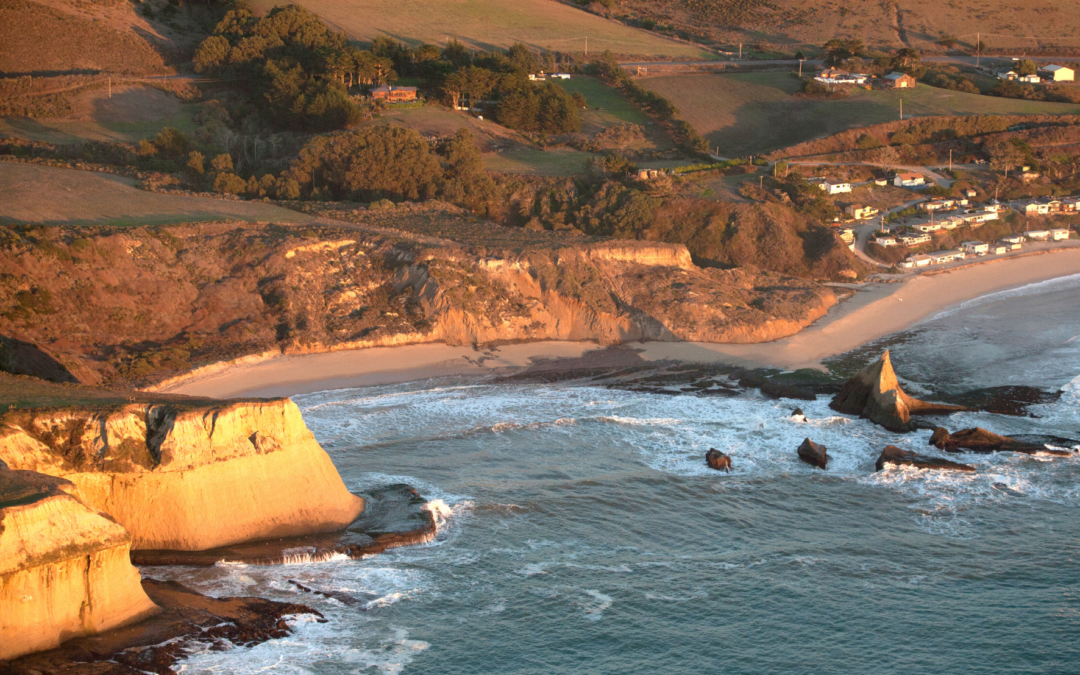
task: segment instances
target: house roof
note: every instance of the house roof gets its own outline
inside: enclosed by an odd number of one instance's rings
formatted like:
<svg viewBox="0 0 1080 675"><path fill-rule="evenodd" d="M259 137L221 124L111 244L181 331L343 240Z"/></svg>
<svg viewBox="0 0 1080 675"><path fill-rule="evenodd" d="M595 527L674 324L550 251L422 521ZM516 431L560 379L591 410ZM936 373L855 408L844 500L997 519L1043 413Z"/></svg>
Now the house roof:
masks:
<svg viewBox="0 0 1080 675"><path fill-rule="evenodd" d="M893 72L885 76L885 79L892 80L897 80L901 79L905 77L911 77L905 73L899 72Z"/></svg>
<svg viewBox="0 0 1080 675"><path fill-rule="evenodd" d="M899 173L898 172L897 177L904 181L920 179L924 179L923 175L919 173L909 172Z"/></svg>
<svg viewBox="0 0 1080 675"><path fill-rule="evenodd" d="M1050 64L1052 65L1045 66L1042 70L1050 72L1057 72L1063 70L1072 70L1065 66L1054 64Z"/></svg>
<svg viewBox="0 0 1080 675"><path fill-rule="evenodd" d="M412 92L416 92L419 88L405 86L397 87L389 85L382 85L371 90L373 92L388 93L392 91Z"/></svg>

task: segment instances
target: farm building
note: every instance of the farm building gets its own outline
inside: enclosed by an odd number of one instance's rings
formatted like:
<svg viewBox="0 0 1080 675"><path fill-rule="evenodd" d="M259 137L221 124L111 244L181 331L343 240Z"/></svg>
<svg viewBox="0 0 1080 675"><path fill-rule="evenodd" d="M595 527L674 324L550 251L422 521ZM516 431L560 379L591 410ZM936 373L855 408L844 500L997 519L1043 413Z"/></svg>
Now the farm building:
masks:
<svg viewBox="0 0 1080 675"><path fill-rule="evenodd" d="M396 87L389 85L382 85L371 90L372 98L384 100L392 103L414 101L417 99L417 87Z"/></svg>
<svg viewBox="0 0 1080 675"><path fill-rule="evenodd" d="M897 187L918 187L926 184L925 178L921 173L907 172L899 173L894 177L894 185Z"/></svg>
<svg viewBox="0 0 1080 675"><path fill-rule="evenodd" d="M914 88L916 84L916 80L911 76L905 73L899 72L892 72L882 78L882 87L890 89Z"/></svg>
<svg viewBox="0 0 1080 675"><path fill-rule="evenodd" d="M1069 68L1061 65L1049 65L1039 70L1039 73L1046 79L1050 81L1057 82L1074 81L1075 77L1075 71Z"/></svg>
<svg viewBox="0 0 1080 675"><path fill-rule="evenodd" d="M864 84L868 78L868 75L857 73L851 73L831 68L824 70L814 78L816 81L828 84Z"/></svg>

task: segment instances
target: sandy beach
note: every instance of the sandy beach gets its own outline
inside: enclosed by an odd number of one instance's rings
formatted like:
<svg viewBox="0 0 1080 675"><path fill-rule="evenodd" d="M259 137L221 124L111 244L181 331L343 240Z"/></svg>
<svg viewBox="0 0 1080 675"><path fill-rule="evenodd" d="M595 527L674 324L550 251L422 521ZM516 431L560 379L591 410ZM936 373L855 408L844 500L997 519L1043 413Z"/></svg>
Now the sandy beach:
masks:
<svg viewBox="0 0 1080 675"><path fill-rule="evenodd" d="M992 261L938 273L924 274L902 282L870 284L831 310L829 314L794 336L773 342L754 344L727 344L672 342L650 342L631 345L649 361L724 362L736 365L786 368L819 367L822 360L914 325L962 303L984 295L1080 273L1080 249L1068 249L1052 253ZM173 393L228 398L242 396L286 396L322 390L395 383L444 376L483 375L527 367L538 359L577 358L598 346L591 342L542 342L508 345L492 349L429 344L280 357L225 368L200 377L188 378L160 389Z"/></svg>

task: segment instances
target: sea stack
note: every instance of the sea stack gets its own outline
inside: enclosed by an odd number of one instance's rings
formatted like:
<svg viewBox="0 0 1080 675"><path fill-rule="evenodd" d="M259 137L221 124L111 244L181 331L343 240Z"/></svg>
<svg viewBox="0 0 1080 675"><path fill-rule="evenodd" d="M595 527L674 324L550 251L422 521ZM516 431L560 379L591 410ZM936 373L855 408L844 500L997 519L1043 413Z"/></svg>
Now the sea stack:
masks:
<svg viewBox="0 0 1080 675"><path fill-rule="evenodd" d="M806 438L797 450L799 458L804 462L822 469L828 468L826 467L828 459L826 446L820 445L814 442L810 439Z"/></svg>
<svg viewBox="0 0 1080 675"><path fill-rule="evenodd" d="M945 414L967 410L963 407L921 401L906 394L901 388L892 367L889 353L887 349L878 360L856 373L844 386L830 404L833 409L841 413L860 416L895 432L909 432L916 428L911 419L911 415L924 415Z"/></svg>
<svg viewBox="0 0 1080 675"><path fill-rule="evenodd" d="M731 470L731 458L724 453L715 449L710 449L705 456L707 465L713 469L727 472Z"/></svg>
<svg viewBox="0 0 1080 675"><path fill-rule="evenodd" d="M29 471L0 470L0 661L55 647L74 637L91 635L143 619L159 611L141 587L139 572L129 561L130 536L122 527L79 500L77 486L66 480Z"/></svg>
<svg viewBox="0 0 1080 675"><path fill-rule="evenodd" d="M883 471L888 464L896 466L909 466L922 469L949 470L971 472L975 471L974 467L941 458L923 456L911 451L907 451L895 446L889 445L884 448L875 465L876 471Z"/></svg>
<svg viewBox="0 0 1080 675"><path fill-rule="evenodd" d="M75 485L86 504L105 513L130 533L132 548L197 551L259 539L278 538L343 530L362 513L364 501L348 491L331 461L305 425L297 407L288 398L216 405L132 404L106 411L82 408L15 410L0 416L0 460L13 469L29 470L63 478Z"/></svg>

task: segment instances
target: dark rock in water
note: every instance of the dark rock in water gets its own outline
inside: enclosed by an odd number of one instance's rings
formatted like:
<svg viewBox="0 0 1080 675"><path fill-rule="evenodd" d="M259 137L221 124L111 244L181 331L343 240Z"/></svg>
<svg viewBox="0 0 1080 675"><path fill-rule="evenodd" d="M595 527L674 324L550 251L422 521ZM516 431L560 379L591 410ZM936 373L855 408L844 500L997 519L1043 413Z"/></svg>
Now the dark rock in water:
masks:
<svg viewBox="0 0 1080 675"><path fill-rule="evenodd" d="M1041 453L1059 456L1071 456L1072 452L1065 450L1050 449L1041 444L1019 441L1009 437L998 435L981 428L966 429L950 434L944 429L939 428L930 439L930 444L949 452L963 452L988 453L1002 451L1029 454Z"/></svg>
<svg viewBox="0 0 1080 675"><path fill-rule="evenodd" d="M715 449L710 449L706 454L705 458L708 466L714 470L731 471L731 458L724 453Z"/></svg>
<svg viewBox="0 0 1080 675"><path fill-rule="evenodd" d="M825 469L828 461L826 446L820 445L807 438L799 447L797 452L800 459L804 462L820 468Z"/></svg>
<svg viewBox="0 0 1080 675"><path fill-rule="evenodd" d="M362 598L356 594L339 591L318 589L309 587L293 579L287 580L300 590L304 592L323 596L324 597L336 600L347 606L360 606L365 609L364 605L372 600L377 599L379 595L366 592L361 592Z"/></svg>
<svg viewBox="0 0 1080 675"><path fill-rule="evenodd" d="M791 417L804 417L805 419L805 414L801 408L796 408L791 412Z"/></svg>
<svg viewBox="0 0 1080 675"><path fill-rule="evenodd" d="M219 562L243 562L251 564L275 564L326 560L335 555L345 555L355 558L384 551L391 548L424 543L433 539L437 532L434 516L426 507L427 503L413 487L403 484L394 484L375 489L364 495L365 507L360 517L345 530L333 533L257 541L201 551L133 550L131 556L133 564L140 566L169 565L211 566Z"/></svg>
<svg viewBox="0 0 1080 675"><path fill-rule="evenodd" d="M0 673L52 675L134 675L138 673L174 673L172 666L192 653L211 649L220 650L236 646L250 647L270 640L288 636L291 631L284 617L291 615L313 615L325 622L321 614L308 606L267 600L253 597L215 598L200 594L174 581L158 581L143 578L143 590L163 611L140 622L94 635L69 640L56 649L28 655L6 663L0 662Z"/></svg>
<svg viewBox="0 0 1080 675"><path fill-rule="evenodd" d="M810 388L805 386L772 380L768 380L763 384L759 388L762 394L774 399L785 398L812 401L816 400L816 393Z"/></svg>
<svg viewBox="0 0 1080 675"><path fill-rule="evenodd" d="M887 349L879 359L854 375L830 404L833 409L845 414L858 415L895 432L910 432L919 426L911 421L911 415L928 415L945 414L966 410L964 407L924 402L907 395L901 388L892 367Z"/></svg>
<svg viewBox="0 0 1080 675"><path fill-rule="evenodd" d="M1001 386L970 391L959 395L947 397L950 402L991 413L1017 416L1028 415L1027 406L1054 403L1061 397L1062 391L1049 392L1038 388L1023 386Z"/></svg>
<svg viewBox="0 0 1080 675"><path fill-rule="evenodd" d="M1019 492L1008 487L1005 483L995 482L992 486L993 488L1010 495L1017 496L1022 496L1022 493Z"/></svg>
<svg viewBox="0 0 1080 675"><path fill-rule="evenodd" d="M877 471L882 471L887 463L898 466L910 466L921 469L951 470L972 472L976 469L969 465L954 462L941 458L923 456L911 451L906 451L895 446L889 445L884 448L875 465Z"/></svg>

